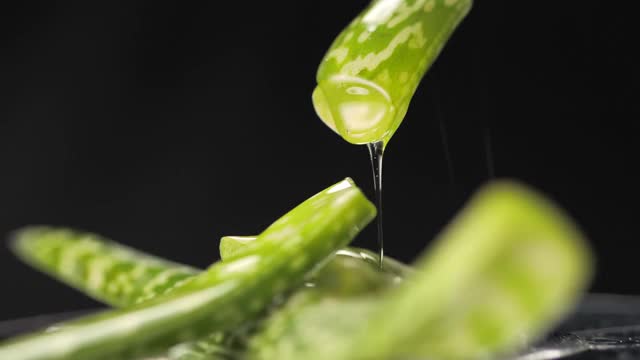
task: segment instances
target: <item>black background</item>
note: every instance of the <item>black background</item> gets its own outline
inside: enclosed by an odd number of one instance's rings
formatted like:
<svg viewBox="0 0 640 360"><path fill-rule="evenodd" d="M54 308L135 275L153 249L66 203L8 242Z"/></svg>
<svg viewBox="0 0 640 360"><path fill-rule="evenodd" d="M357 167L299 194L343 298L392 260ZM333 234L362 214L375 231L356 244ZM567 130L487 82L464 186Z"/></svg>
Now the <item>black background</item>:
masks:
<svg viewBox="0 0 640 360"><path fill-rule="evenodd" d="M309 101L319 61L337 33L367 4L365 0L329 0L320 2L295 1L177 2L60 2L26 3L0 6L0 235L27 224L55 224L90 230L153 253L202 267L217 258L218 238L223 235L255 234L303 199L348 175L372 195L367 149L345 143L318 120ZM385 230L388 255L411 261L480 184L492 176L517 178L544 191L568 210L588 234L599 258L598 273L592 291L640 294L636 271L640 190L635 169L638 165L637 60L631 56L637 44L635 15L624 2L592 1L535 2L479 0L421 84L405 120L388 147L385 159ZM20 264L3 245L0 251L0 319L97 306L92 301ZM374 249L374 232L371 226L355 243Z"/></svg>

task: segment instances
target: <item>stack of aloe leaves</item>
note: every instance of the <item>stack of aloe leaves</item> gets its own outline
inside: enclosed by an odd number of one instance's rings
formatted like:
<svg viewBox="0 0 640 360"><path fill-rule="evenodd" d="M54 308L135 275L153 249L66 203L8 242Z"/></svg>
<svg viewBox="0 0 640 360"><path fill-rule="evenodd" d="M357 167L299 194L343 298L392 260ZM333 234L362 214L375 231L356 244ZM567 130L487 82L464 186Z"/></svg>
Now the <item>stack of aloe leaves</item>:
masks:
<svg viewBox="0 0 640 360"><path fill-rule="evenodd" d="M256 236L228 236L220 241L220 260L203 270L152 256L89 233L68 229L37 226L15 231L10 245L15 254L31 266L113 308L54 326L38 333L23 335L0 344L0 360L154 359L193 360L365 360L470 359L508 357L544 335L574 307L587 287L592 273L592 256L584 237L569 217L552 202L526 186L512 181L495 181L483 187L435 239L410 239L430 245L411 266L363 249L347 247L357 234L376 217L376 208L348 178L307 199ZM350 143L387 142L401 122L419 82L471 5L471 0L374 0L335 41L319 68L313 102L321 119ZM394 238L394 245L409 240Z"/></svg>
<svg viewBox="0 0 640 360"><path fill-rule="evenodd" d="M88 233L49 227L30 227L15 232L11 245L16 254L27 263L115 309L56 325L39 333L20 336L0 344L0 359L336 359L463 359L490 358L512 354L543 335L575 306L591 277L591 254L578 228L552 202L523 185L510 181L497 181L483 187L439 235L411 267L387 257L380 266L376 253L345 246L375 217L375 208L349 178L307 199L255 237L224 237L220 244L220 259L204 271L155 257Z"/></svg>

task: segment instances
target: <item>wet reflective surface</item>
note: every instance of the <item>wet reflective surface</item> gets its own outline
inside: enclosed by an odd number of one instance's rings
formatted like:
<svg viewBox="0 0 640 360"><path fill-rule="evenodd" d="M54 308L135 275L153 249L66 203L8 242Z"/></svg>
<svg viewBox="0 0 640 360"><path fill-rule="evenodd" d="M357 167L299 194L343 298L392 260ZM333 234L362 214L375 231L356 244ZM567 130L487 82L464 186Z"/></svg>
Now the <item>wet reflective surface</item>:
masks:
<svg viewBox="0 0 640 360"><path fill-rule="evenodd" d="M518 360L539 360L556 359L579 360L605 360L614 359L619 360L640 359L640 297L611 295L591 294L585 300L574 314L563 323L546 339L514 358ZM87 310L53 315L45 315L22 319L0 322L0 338L4 338L25 332L43 328L51 324L96 311L97 310Z"/></svg>
<svg viewBox="0 0 640 360"><path fill-rule="evenodd" d="M520 360L535 360L558 359L576 360L581 359L640 359L640 297L592 294L581 305L577 311L554 331L548 338L533 346L515 359Z"/></svg>

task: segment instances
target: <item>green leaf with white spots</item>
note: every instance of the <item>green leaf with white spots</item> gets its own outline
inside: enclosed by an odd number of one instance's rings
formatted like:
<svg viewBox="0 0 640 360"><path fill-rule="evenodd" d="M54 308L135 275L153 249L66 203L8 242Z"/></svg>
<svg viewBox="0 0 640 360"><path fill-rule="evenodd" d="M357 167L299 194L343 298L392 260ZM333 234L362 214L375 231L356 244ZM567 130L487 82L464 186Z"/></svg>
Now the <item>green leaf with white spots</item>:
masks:
<svg viewBox="0 0 640 360"><path fill-rule="evenodd" d="M212 360L211 353L217 356L228 356L243 359L257 359L267 354L277 354L277 356L264 358L297 359L310 347L309 342L318 342L331 337L342 337L345 333L345 325L357 323L367 309L359 309L358 302L365 295L370 296L368 303L372 302L382 290L400 283L403 276L411 271L407 266L388 257L384 259L385 269L380 269L377 254L363 249L348 248L338 251L332 259L313 273L309 273L305 285L292 290L290 295L286 296L284 304L277 304L271 308L269 314L250 327L250 331L234 330L224 338L210 337L197 342L179 345L169 352L169 358L177 360ZM223 237L221 244L221 254L223 261L229 261L240 256L248 256L248 253L235 251L245 247L249 241L254 241L257 237L234 237ZM281 349L290 349L290 358L284 355ZM331 304L333 311L326 314L327 304ZM229 244L234 251L230 253L226 251ZM239 240L239 247L229 243ZM235 337L236 343L230 343ZM249 348L244 352L248 342ZM324 319L317 322L313 319ZM219 349L223 345L224 352Z"/></svg>
<svg viewBox="0 0 640 360"><path fill-rule="evenodd" d="M361 144L382 141L386 144L403 120L411 100L423 76L434 61L455 29L471 8L472 0L375 0L344 29L333 43L320 64L316 77L318 84L312 95L315 110L324 123L350 143Z"/></svg>
<svg viewBox="0 0 640 360"><path fill-rule="evenodd" d="M200 272L200 270L153 256L114 242L94 234L66 229L41 226L35 226L18 230L13 234L11 245L13 252L25 262L54 278L77 289L99 301L117 307L124 307L160 295L186 279Z"/></svg>
<svg viewBox="0 0 640 360"><path fill-rule="evenodd" d="M376 254L360 249L340 249L333 260L316 272L315 287L298 289L282 306L277 308L260 324L245 353L238 347L221 346L219 340L208 338L175 347L170 353L171 359L192 360L246 358L251 360L272 359L379 359L418 358L459 359L490 357L514 351L545 332L573 306L589 279L591 257L580 233L566 216L549 201L520 185L508 182L500 182L486 187L439 237L435 245L417 264L418 272L408 272L409 278L394 288L398 273L407 275L406 268L385 266L384 274L377 267ZM263 253L260 238L241 242L229 258L221 245L222 256L233 267ZM190 331L198 324L190 322L184 326ZM289 241L283 238L280 247ZM176 297L182 292L175 288Z"/></svg>
<svg viewBox="0 0 640 360"><path fill-rule="evenodd" d="M183 285L166 295L122 310L111 311L72 322L59 331L22 337L3 343L0 347L0 358L20 360L35 359L127 359L161 351L169 345L203 336L214 331L232 329L254 318L264 310L277 295L299 284L311 270L349 242L375 215L375 208L355 186L351 180L347 179L312 197L271 225L252 246L253 254L233 261L214 264L202 274L191 278Z"/></svg>
<svg viewBox="0 0 640 360"><path fill-rule="evenodd" d="M60 281L77 289L99 301L115 307L127 307L162 295L182 283L189 277L194 276L203 270L197 269L153 256L120 244L95 234L68 229L42 226L32 226L14 232L11 243L12 251L25 262ZM233 340L242 334L235 331L231 333L215 332L198 341L183 343L170 350L166 358L172 360L228 360L234 352ZM54 328L59 331L65 324L56 324ZM96 282L105 286L95 286Z"/></svg>
<svg viewBox="0 0 640 360"><path fill-rule="evenodd" d="M39 226L26 228L15 232L13 238L13 249L28 263L63 282L73 286L101 301L119 307L125 307L164 294L165 290L154 293L138 291L146 287L146 279L158 284L158 279L166 277L161 274L169 274L185 268L185 277L153 289L166 289L179 285L190 274L194 275L202 271L161 259L117 243L94 234L68 229ZM342 296L361 294L395 284L404 276L411 271L409 267L389 257L384 259L384 272L380 272L377 254L369 250L356 248L346 248L338 251L335 257L308 279L313 286L314 298ZM166 355L166 359L177 360L224 360L236 358L245 344L249 334L240 328L229 332L211 334L197 341L183 343L172 348ZM93 277L113 278L126 276L131 279L129 296L109 291L112 287L90 288L84 275L90 266L89 259L93 262L114 264L92 268ZM243 249L258 237L227 236L222 238L220 244L220 253L223 260L230 261L235 256L247 255ZM341 334L330 327L321 327L322 332ZM294 291L294 297L297 292L308 293L310 288L303 287ZM157 274L153 277L142 277L141 274ZM133 296L144 292L146 296ZM275 311L274 316L284 316Z"/></svg>

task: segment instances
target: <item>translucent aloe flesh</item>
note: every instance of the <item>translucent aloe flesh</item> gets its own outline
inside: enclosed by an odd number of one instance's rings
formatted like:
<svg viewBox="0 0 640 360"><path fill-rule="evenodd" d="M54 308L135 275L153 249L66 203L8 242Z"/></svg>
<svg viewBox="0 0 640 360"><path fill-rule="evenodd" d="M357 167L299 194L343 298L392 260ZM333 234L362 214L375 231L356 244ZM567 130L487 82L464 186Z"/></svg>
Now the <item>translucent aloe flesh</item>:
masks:
<svg viewBox="0 0 640 360"><path fill-rule="evenodd" d="M421 79L434 61L455 29L468 12L472 4L472 0L375 0L348 25L334 41L321 63L316 76L317 86L312 95L315 111L325 124L349 142L355 144L363 144L382 141L386 144L403 120L412 97Z"/></svg>

